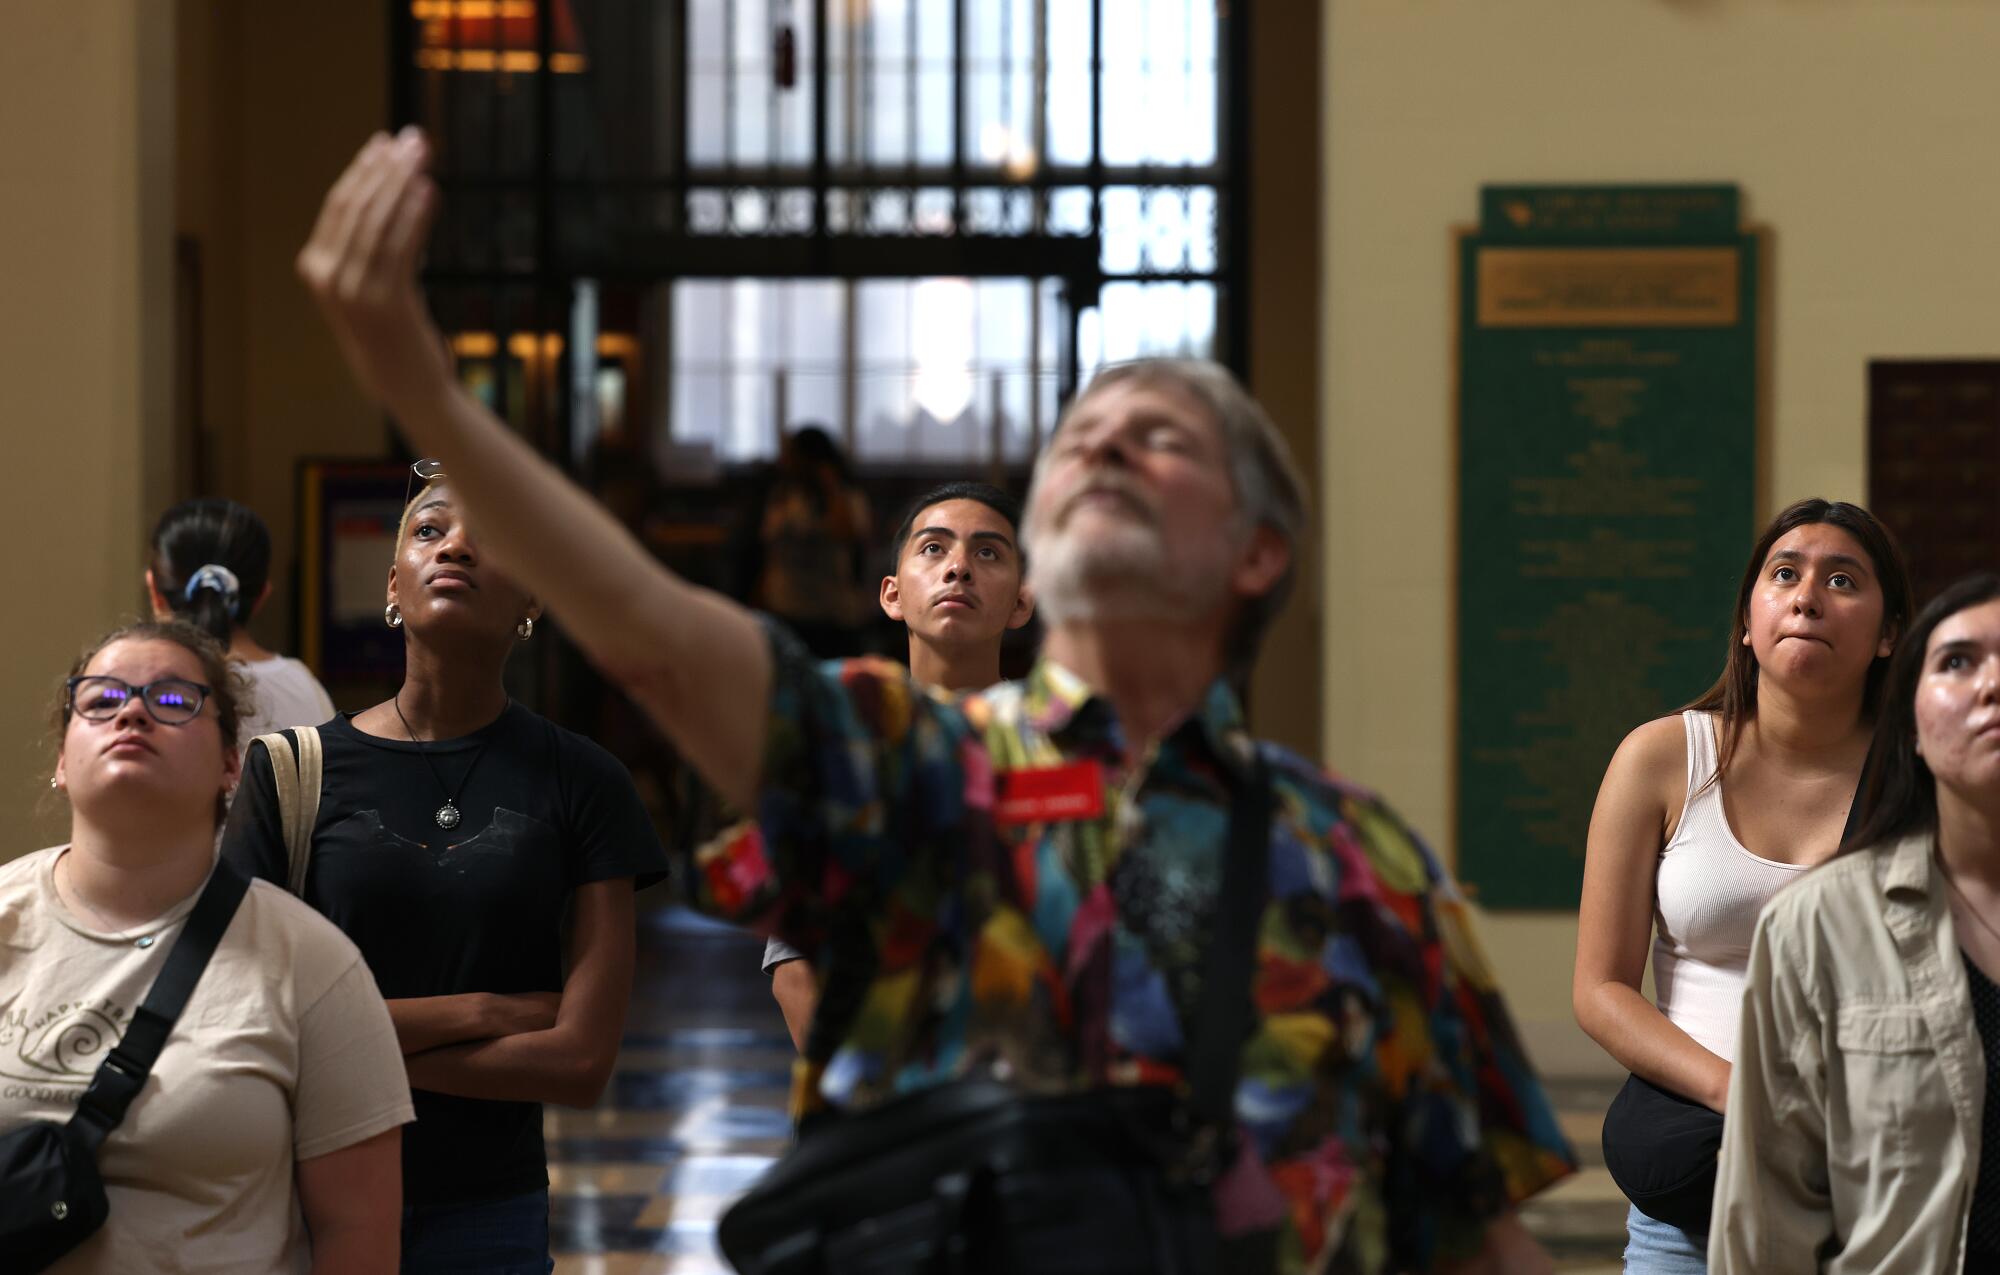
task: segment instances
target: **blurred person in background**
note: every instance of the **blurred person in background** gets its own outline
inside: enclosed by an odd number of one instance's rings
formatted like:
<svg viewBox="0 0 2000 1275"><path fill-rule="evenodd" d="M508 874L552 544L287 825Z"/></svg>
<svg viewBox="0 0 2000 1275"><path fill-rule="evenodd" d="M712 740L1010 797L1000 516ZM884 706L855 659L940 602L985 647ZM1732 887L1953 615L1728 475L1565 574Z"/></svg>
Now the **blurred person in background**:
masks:
<svg viewBox="0 0 2000 1275"><path fill-rule="evenodd" d="M756 605L783 619L817 656L834 659L860 653L862 569L872 523L868 500L852 476L847 459L826 429L810 424L784 436L774 478L766 490L757 520L762 560L755 588Z"/></svg>
<svg viewBox="0 0 2000 1275"><path fill-rule="evenodd" d="M273 591L269 576L272 543L265 523L253 510L229 500L201 499L180 503L162 514L150 541L151 562L144 576L154 618L181 619L205 631L222 644L251 687L238 740L244 748L257 736L286 727L316 725L331 718L335 710L324 688L301 661L267 650L252 637L247 627Z"/></svg>

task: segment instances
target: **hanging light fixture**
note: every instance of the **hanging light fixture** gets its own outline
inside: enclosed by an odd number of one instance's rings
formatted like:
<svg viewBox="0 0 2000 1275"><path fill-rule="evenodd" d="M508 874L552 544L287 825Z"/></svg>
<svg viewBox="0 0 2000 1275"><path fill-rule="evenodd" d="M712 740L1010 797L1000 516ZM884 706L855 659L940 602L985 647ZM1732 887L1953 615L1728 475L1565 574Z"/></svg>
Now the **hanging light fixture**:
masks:
<svg viewBox="0 0 2000 1275"><path fill-rule="evenodd" d="M415 61L422 69L468 72L533 73L540 69L538 0L410 0L410 12L420 25ZM577 74L589 66L578 26L568 0L550 0L553 41L548 69L555 74Z"/></svg>

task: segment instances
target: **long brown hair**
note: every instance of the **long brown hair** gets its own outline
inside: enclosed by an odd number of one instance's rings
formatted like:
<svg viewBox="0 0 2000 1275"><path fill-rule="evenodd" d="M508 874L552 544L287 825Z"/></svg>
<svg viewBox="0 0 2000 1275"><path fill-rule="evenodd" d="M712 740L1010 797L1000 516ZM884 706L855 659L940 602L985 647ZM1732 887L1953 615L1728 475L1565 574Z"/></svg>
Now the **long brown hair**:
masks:
<svg viewBox="0 0 2000 1275"><path fill-rule="evenodd" d="M1917 738L1914 699L1930 638L1939 624L1956 613L2000 598L2000 575L1979 572L1954 582L1923 608L1900 643L1889 670L1884 701L1862 777L1849 834L1844 838L1839 853L1885 844L1909 834L1936 830L1938 819L1935 778L1916 748Z"/></svg>
<svg viewBox="0 0 2000 1275"><path fill-rule="evenodd" d="M1756 716L1759 667L1753 651L1743 640L1748 630L1748 604L1773 546L1786 535L1803 526L1827 524L1838 528L1857 540L1871 561L1883 598L1883 633L1900 636L1908 629L1912 611L1912 592L1905 560L1892 535L1870 512L1855 504L1808 497L1782 510L1761 533L1749 558L1737 592L1724 669L1717 682L1683 709L1716 713L1720 717L1718 766L1710 783L1718 783L1731 765L1744 725ZM1862 711L1863 720L1874 723L1880 709L1891 658L1877 657L1866 674Z"/></svg>

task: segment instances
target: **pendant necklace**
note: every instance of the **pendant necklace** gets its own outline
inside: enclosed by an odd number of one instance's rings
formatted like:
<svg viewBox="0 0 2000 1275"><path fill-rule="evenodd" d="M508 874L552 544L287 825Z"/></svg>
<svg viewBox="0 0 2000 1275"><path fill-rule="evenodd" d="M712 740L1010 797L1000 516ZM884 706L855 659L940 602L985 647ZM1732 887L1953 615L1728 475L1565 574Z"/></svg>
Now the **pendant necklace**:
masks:
<svg viewBox="0 0 2000 1275"><path fill-rule="evenodd" d="M416 736L401 711L398 693L392 700L392 705L411 742L415 745L446 799L433 816L439 827L448 831L455 828L462 820L461 812L455 803L455 797L462 793L478 763L482 758L490 739L483 741L461 780L456 794L446 785L434 762L430 757L423 741Z"/></svg>

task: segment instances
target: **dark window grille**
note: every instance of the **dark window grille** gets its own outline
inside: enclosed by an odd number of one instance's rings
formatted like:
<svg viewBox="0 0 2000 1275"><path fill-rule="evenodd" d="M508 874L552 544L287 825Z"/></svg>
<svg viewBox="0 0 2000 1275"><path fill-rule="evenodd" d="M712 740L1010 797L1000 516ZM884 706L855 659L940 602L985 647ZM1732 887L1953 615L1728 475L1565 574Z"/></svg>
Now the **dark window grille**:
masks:
<svg viewBox="0 0 2000 1275"><path fill-rule="evenodd" d="M433 132L446 210L428 256L427 282L469 382L547 450L581 462L609 439L652 456L661 472L765 458L782 432L812 420L833 426L865 467L979 464L1018 472L1040 446L1064 397L1098 363L1158 352L1242 360L1241 297L1230 281L1245 198L1227 81L1240 72L1242 33L1221 0L400 0L393 5L395 115Z"/></svg>

